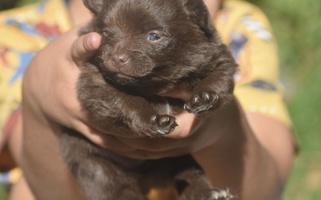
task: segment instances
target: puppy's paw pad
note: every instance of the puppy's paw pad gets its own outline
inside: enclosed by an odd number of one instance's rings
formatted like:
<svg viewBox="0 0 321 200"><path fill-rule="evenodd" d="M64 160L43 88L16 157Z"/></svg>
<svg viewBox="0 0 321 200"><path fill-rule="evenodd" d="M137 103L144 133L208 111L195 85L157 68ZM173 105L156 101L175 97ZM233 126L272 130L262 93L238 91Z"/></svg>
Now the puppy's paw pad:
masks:
<svg viewBox="0 0 321 200"><path fill-rule="evenodd" d="M200 93L195 95L184 105L184 109L191 113L199 114L200 113L213 109L217 104L219 100L219 96L217 93L213 92L202 92Z"/></svg>
<svg viewBox="0 0 321 200"><path fill-rule="evenodd" d="M151 120L151 122L154 127L153 129L158 133L162 135L166 135L172 132L178 125L177 125L175 117L168 115L154 115Z"/></svg>
<svg viewBox="0 0 321 200"><path fill-rule="evenodd" d="M230 190L220 190L214 189L212 190L205 195L203 196L202 200L229 200L234 198L234 194L233 196L229 191Z"/></svg>

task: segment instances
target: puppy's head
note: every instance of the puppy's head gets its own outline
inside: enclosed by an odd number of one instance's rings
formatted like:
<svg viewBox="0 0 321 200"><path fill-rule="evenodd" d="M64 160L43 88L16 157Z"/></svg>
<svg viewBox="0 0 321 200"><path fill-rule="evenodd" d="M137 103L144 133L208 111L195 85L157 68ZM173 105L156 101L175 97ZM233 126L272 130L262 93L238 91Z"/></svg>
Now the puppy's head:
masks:
<svg viewBox="0 0 321 200"><path fill-rule="evenodd" d="M196 70L205 66L209 63L218 52L216 46L221 44L212 25L205 5L202 0L84 0L84 3L94 16L89 29L99 33L103 36L102 45L96 56L95 63L106 78L121 84L134 84L136 85L149 83L152 85L160 85L173 84L178 80L189 75Z"/></svg>

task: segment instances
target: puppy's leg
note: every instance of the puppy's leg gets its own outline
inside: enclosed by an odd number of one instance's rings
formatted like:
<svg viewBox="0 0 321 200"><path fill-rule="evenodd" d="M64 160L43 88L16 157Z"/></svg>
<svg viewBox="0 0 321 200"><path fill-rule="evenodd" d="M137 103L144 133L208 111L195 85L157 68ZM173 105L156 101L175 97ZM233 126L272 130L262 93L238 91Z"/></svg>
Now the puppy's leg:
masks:
<svg viewBox="0 0 321 200"><path fill-rule="evenodd" d="M131 96L124 94L119 94L122 96L119 98L124 100L127 102L123 102L123 107L122 112L123 118L125 122L131 129L138 133L148 134L148 135L152 136L165 135L173 131L177 125L175 117L167 114L162 114L158 113L150 103L145 99L141 97L135 96Z"/></svg>
<svg viewBox="0 0 321 200"><path fill-rule="evenodd" d="M214 69L214 71L201 81L193 90L193 94L191 100L187 101L184 107L186 111L197 114L204 112L208 110L212 110L223 105L231 100L233 96L232 94L234 89L234 76L237 69L237 65L228 51L224 45L220 46L222 55L212 62L211 64Z"/></svg>
<svg viewBox="0 0 321 200"><path fill-rule="evenodd" d="M88 114L88 118L100 131L109 130L115 124L121 124L123 121L132 131L142 134L148 134L152 136L163 135L172 132L177 125L174 117L170 115L157 113L151 104L145 99L143 97L126 94L116 89L107 83L97 69L89 66L90 67L84 67L78 83L78 95L81 102Z"/></svg>
<svg viewBox="0 0 321 200"><path fill-rule="evenodd" d="M79 162L77 168L75 172L77 178L81 186L90 200L141 200L147 200L143 195L138 186L139 184L135 179L121 169L116 167L109 163L107 163L99 158L89 157L80 163Z"/></svg>
<svg viewBox="0 0 321 200"><path fill-rule="evenodd" d="M174 117L170 115L164 114L160 114L155 111L151 104L141 97L133 96L122 93L115 91L109 91L110 96L105 97L92 95L91 99L87 99L85 103L85 107L87 107L89 119L97 127L102 131L106 130L110 130L111 127L118 124L126 124L129 129L139 134L144 134L148 135L153 136L165 135L173 131L177 125Z"/></svg>
<svg viewBox="0 0 321 200"><path fill-rule="evenodd" d="M138 177L127 170L125 170L112 162L108 158L99 155L100 149L84 139L77 136L75 132L70 131L61 135L61 149L67 163L82 189L89 200L146 200L139 186Z"/></svg>
<svg viewBox="0 0 321 200"><path fill-rule="evenodd" d="M189 169L182 172L175 177L175 181L177 190L181 197L185 200L229 200L233 198L235 197L227 190L222 190L214 189L205 177L202 171L191 169Z"/></svg>

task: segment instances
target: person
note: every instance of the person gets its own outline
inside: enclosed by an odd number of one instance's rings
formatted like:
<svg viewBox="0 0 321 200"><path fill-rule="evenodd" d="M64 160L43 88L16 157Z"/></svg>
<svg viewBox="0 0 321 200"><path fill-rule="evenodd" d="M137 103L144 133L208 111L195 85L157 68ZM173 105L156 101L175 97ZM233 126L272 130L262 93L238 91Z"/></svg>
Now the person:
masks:
<svg viewBox="0 0 321 200"><path fill-rule="evenodd" d="M75 87L79 70L77 66L91 56L100 45L100 36L96 33L90 33L78 38L77 31L92 17L80 0L71 0L66 3L61 0L51 0L19 9L19 18L14 18L10 11L0 14L1 34L16 36L14 41L0 39L1 65L1 81L0 98L5 100L1 109L6 109L1 116L3 135L1 146L9 149L14 159L23 172L19 180L13 185L9 199L40 200L79 200L86 199L61 158L56 134L61 126L73 128L96 144L114 151L118 154L132 158L153 159L190 153L203 168L211 183L217 188L228 189L239 199L249 200L262 199L280 199L290 171L295 152L295 142L291 129L291 124L282 100L282 94L278 79L277 50L268 21L261 11L249 3L231 0L224 1L216 0L205 0L211 15L221 35L223 41L229 46L234 57L240 65L240 71L236 77L235 99L223 108L202 116L198 116L184 112L177 116L178 126L174 132L163 138L152 139L131 134L121 134L116 130L106 130L106 133L100 133L87 123L86 116L77 99ZM149 193L149 200L168 199L177 199L170 188L156 188ZM189 91L176 91L167 96L185 99L189 97ZM20 65L14 59L17 54L21 60ZM22 105L23 112L18 108L23 97ZM22 85L22 97L19 95ZM27 20L21 21L23 15ZM24 71L23 83L21 77ZM27 45L19 41L27 42ZM40 49L39 53L33 54Z"/></svg>

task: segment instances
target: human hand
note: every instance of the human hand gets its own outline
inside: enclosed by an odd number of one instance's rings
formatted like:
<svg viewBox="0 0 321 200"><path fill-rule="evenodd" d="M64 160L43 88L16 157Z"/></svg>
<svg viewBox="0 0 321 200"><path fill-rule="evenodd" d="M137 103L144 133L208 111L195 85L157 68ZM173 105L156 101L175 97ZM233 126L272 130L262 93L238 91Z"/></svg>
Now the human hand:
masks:
<svg viewBox="0 0 321 200"><path fill-rule="evenodd" d="M34 113L39 113L49 121L70 128L72 128L84 134L85 136L90 135L91 139L95 141L98 140L95 133L86 123L86 117L77 99L76 88L76 84L80 70L76 66L91 56L100 44L100 36L96 33L91 33L78 38L77 34L79 27L75 27L52 42L40 51L33 59L24 75L23 82L23 100L25 105L31 106Z"/></svg>
<svg viewBox="0 0 321 200"><path fill-rule="evenodd" d="M200 115L195 115L185 111L175 116L177 121L178 127L171 133L163 137L157 138L141 137L143 138L121 138L120 141L123 144L132 148L132 150L120 152L115 152L121 155L128 157L142 159L156 159L194 153L211 146L216 146L226 145L226 148L229 148L230 141L235 140L233 139L235 131L231 131L232 126L230 125L240 120L239 110L240 108L235 98L232 101L223 107L209 113ZM216 144L220 143L220 145Z"/></svg>
<svg viewBox="0 0 321 200"><path fill-rule="evenodd" d="M41 50L33 59L23 77L23 113L22 117L23 131L22 145L21 146L19 164L22 169L30 187L36 199L60 199L79 200L86 199L80 191L75 181L64 162L60 153L59 144L56 134L61 126L72 128L86 135L91 135L92 140L97 140L96 134L86 124L85 115L80 106L77 100L76 93L76 82L78 78L79 70L76 64L89 57L99 46L100 40L100 36L95 33L80 37L79 41L82 45L73 44L77 37L78 28L75 28L70 31L62 35ZM70 49L78 49L78 54Z"/></svg>

